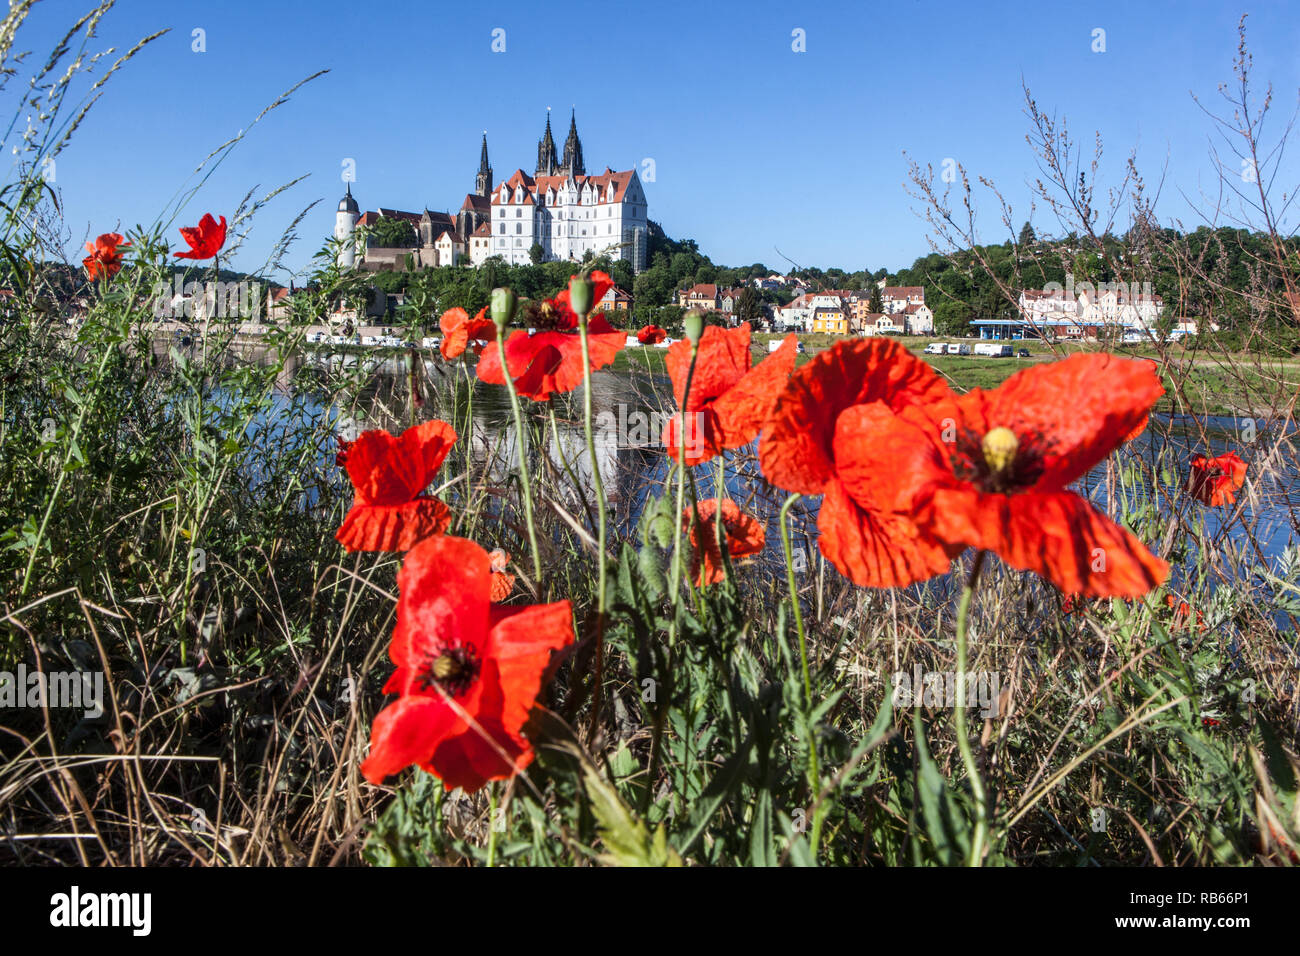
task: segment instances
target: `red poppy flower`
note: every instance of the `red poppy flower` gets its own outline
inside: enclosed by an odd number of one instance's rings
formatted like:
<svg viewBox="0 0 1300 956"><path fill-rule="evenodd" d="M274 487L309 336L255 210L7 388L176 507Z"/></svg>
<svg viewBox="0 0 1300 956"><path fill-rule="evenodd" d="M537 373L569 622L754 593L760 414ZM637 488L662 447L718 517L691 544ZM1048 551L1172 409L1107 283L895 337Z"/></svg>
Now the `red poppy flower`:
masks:
<svg viewBox="0 0 1300 956"><path fill-rule="evenodd" d="M1175 627L1191 627L1193 623L1197 623L1197 629L1203 633L1206 629L1206 625L1203 619L1198 622L1196 620L1197 616L1193 611L1188 602L1184 601L1177 601L1171 593L1165 596L1165 604L1173 613L1173 623Z"/></svg>
<svg viewBox="0 0 1300 956"><path fill-rule="evenodd" d="M890 338L842 340L793 373L779 397L759 449L760 464L767 480L786 490L823 497L818 518L819 548L841 573L861 586L900 587L947 571L960 548L948 548L917 527L911 515L911 500L923 476L915 473L905 452L921 431L894 436L892 422L900 426L914 418L925 423L924 407L953 397L933 369ZM864 446L879 443L880 456L891 460L872 474L855 465Z"/></svg>
<svg viewBox="0 0 1300 956"><path fill-rule="evenodd" d="M222 216L219 223L209 214L204 214L197 227L181 227L179 231L191 249L173 254L177 258L200 260L215 257L225 243L227 229L226 218Z"/></svg>
<svg viewBox="0 0 1300 956"><path fill-rule="evenodd" d="M725 564L717 540L716 516L718 508L717 499L709 499L699 503L693 515L689 507L682 512L682 530L688 533L693 552L691 573L699 586L719 583L726 578ZM722 503L722 524L728 552L734 560L760 553L766 544L764 527L753 517L740 511L734 500L724 499Z"/></svg>
<svg viewBox="0 0 1300 956"><path fill-rule="evenodd" d="M85 243L89 255L82 260L90 280L94 280L102 276L110 279L119 272L123 264L123 258L120 250L131 246L130 242L123 242L123 235L115 233L106 233L98 236L94 243Z"/></svg>
<svg viewBox="0 0 1300 956"><path fill-rule="evenodd" d="M573 643L570 603L505 607L490 603L491 562L488 553L470 540L440 535L420 542L408 553L398 574L397 621L388 654L397 668L383 690L400 696L377 715L372 728L370 751L360 770L374 784L412 764L438 776L448 790L458 787L472 793L490 780L507 778L530 763L534 753L522 730L541 690L552 652Z"/></svg>
<svg viewBox="0 0 1300 956"><path fill-rule="evenodd" d="M939 399L919 417L863 415L851 425L853 443L841 468L847 486L890 487L887 507L899 514L915 513L918 526L949 548L968 546L995 552L1010 566L1040 574L1064 592L1090 597L1138 597L1160 584L1168 576L1168 564L1154 556L1138 539L1067 488L1120 445L1164 390L1148 364L1096 353L1023 369L991 392L977 389L954 399Z"/></svg>
<svg viewBox="0 0 1300 956"><path fill-rule="evenodd" d="M340 435L336 435L337 448L335 458L335 466L342 467L346 466L348 454L354 442L345 439Z"/></svg>
<svg viewBox="0 0 1300 956"><path fill-rule="evenodd" d="M551 394L571 391L582 383L584 375L578 318L569 305L569 292L567 288L554 298L525 310L524 316L535 331L532 335L524 330L515 330L505 342L506 362L518 393L536 401L546 401ZM587 317L590 370L597 370L611 363L626 343L626 334L610 325L601 311ZM493 341L484 351L477 366L478 378L489 384L505 385L500 351ZM590 277L594 285L592 302L599 302L613 285L613 281L605 272L593 271Z"/></svg>
<svg viewBox="0 0 1300 956"><path fill-rule="evenodd" d="M684 410L688 417L685 451L686 463L692 466L709 460L726 449L742 447L755 439L768 422L777 398L795 366L797 338L793 333L758 365L751 369L750 326L747 322L734 329L706 326L700 341L694 370ZM682 408L691 362L690 342L683 340L669 347L666 362L678 407ZM662 441L669 456L676 459L679 447L678 427L680 412L670 419L663 432Z"/></svg>
<svg viewBox="0 0 1300 956"><path fill-rule="evenodd" d="M457 307L443 313L439 321L442 338L439 348L444 358L450 360L462 355L469 346L470 341L488 343L495 340L495 324L487 315L487 307L482 308L472 320L464 309Z"/></svg>
<svg viewBox="0 0 1300 956"><path fill-rule="evenodd" d="M638 331L637 336L638 341L644 345L652 345L664 341L667 336L666 330L660 327L652 325L647 325Z"/></svg>
<svg viewBox="0 0 1300 956"><path fill-rule="evenodd" d="M491 573L491 579L490 598L493 603L498 603L508 598L513 589L516 577L506 571L511 556L501 549L495 549L489 553Z"/></svg>
<svg viewBox="0 0 1300 956"><path fill-rule="evenodd" d="M1248 464L1232 451L1213 458L1197 455L1191 461L1191 470L1186 481L1186 490L1202 503L1211 506L1236 503L1236 493L1243 485Z"/></svg>
<svg viewBox="0 0 1300 956"><path fill-rule="evenodd" d="M450 511L442 501L422 493L436 475L447 453L457 437L453 429L444 422L433 420L408 429L399 438L381 430L366 431L346 450L344 463L355 489L355 501L336 537L350 551L407 551L422 539L444 532L450 523Z"/></svg>

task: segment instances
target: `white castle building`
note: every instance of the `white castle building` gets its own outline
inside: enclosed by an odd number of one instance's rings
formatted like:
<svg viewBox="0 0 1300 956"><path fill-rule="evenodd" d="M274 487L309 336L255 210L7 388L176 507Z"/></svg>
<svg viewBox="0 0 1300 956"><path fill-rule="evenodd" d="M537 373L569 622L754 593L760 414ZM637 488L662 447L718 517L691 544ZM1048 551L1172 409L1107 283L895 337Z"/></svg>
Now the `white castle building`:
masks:
<svg viewBox="0 0 1300 956"><path fill-rule="evenodd" d="M615 172L608 167L599 175L587 175L574 116L561 158L558 162L548 114L546 129L538 148L538 162L532 177L520 169L492 191L490 254L501 256L513 264L529 262L532 245L540 243L544 260L582 260L587 253L630 261L635 273L645 269L648 237L648 210L646 198L635 169Z"/></svg>
<svg viewBox="0 0 1300 956"><path fill-rule="evenodd" d="M548 114L544 136L539 142L537 167L531 177L520 168L506 181L495 186L484 137L474 193L467 195L459 213L413 212L382 208L362 214L349 188L338 207L334 235L342 244L339 254L340 266L400 270L408 264L422 267L460 264L466 256L475 267L493 255L513 264L531 263L535 244L541 247L542 261L581 261L587 253L628 261L636 273L646 268L649 232L647 199L635 169L616 172L607 167L600 175L587 175L574 116L559 160ZM411 221L419 245L410 249L380 248L364 236L366 229L385 216Z"/></svg>

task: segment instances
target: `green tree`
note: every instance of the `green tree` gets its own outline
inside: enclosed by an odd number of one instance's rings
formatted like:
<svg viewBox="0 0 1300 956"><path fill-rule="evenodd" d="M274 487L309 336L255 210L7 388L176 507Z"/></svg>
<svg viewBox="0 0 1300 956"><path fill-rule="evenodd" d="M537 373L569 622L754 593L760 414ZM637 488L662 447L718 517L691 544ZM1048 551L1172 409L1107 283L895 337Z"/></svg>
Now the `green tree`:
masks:
<svg viewBox="0 0 1300 956"><path fill-rule="evenodd" d="M381 248L411 248L417 245L415 229L408 220L385 216L378 219L370 228L371 244Z"/></svg>
<svg viewBox="0 0 1300 956"><path fill-rule="evenodd" d="M752 287L746 287L741 293L735 306L735 312L739 321L756 321L762 318L764 312L760 298Z"/></svg>
<svg viewBox="0 0 1300 956"><path fill-rule="evenodd" d="M882 293L880 286L873 285L869 296L868 311L872 313L882 313L884 309Z"/></svg>
<svg viewBox="0 0 1300 956"><path fill-rule="evenodd" d="M544 255L544 247L538 242L534 242L529 250L529 257L532 264L536 265L542 262Z"/></svg>

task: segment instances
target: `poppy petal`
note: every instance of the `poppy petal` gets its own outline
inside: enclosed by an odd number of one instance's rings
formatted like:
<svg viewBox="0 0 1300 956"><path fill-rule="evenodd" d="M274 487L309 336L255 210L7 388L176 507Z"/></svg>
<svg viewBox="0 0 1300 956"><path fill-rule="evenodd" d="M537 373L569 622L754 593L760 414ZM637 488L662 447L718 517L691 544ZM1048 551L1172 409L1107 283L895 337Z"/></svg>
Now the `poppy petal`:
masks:
<svg viewBox="0 0 1300 956"><path fill-rule="evenodd" d="M818 519L819 547L825 557L846 577L858 585L878 588L903 587L948 571L954 553L917 527L909 518L865 510L857 505L836 479L826 483Z"/></svg>
<svg viewBox="0 0 1300 956"><path fill-rule="evenodd" d="M417 696L404 696L390 703L377 714L372 725L370 752L361 765L362 775L372 783L378 785L386 778L413 764L423 765L428 762L445 738L456 731L462 722L452 709L441 699Z"/></svg>
<svg viewBox="0 0 1300 956"><path fill-rule="evenodd" d="M777 399L794 369L797 353L797 336L789 334L780 347L747 373L712 404L719 423L720 441L723 448L736 448L747 444L754 439L768 422Z"/></svg>
<svg viewBox="0 0 1300 956"><path fill-rule="evenodd" d="M1138 538L1109 519L1081 497L1070 491L1039 492L1033 491L1013 495L985 494L970 488L936 490L922 521L942 540L995 551L1011 567L1035 572L1055 584L1062 592L1087 597L1140 597L1168 578L1169 564L1153 555Z"/></svg>
<svg viewBox="0 0 1300 956"><path fill-rule="evenodd" d="M1041 436L1048 441L1043 458L1044 471L1036 486L1044 490L1063 488L1103 460L1145 421L1150 408L1164 391L1153 363L1099 353L1075 355L1060 361L1036 365L1017 372L996 389L981 394L977 389L958 400L970 424L982 419L979 435L998 425L1009 427L1020 436Z"/></svg>
<svg viewBox="0 0 1300 956"><path fill-rule="evenodd" d="M952 393L931 367L892 340L874 338L839 342L793 373L776 403L770 423L760 444L759 455L763 473L771 483L790 491L816 495L835 472L833 442L837 418L847 407L880 400L896 411L911 405L929 405L951 400Z"/></svg>
<svg viewBox="0 0 1300 956"><path fill-rule="evenodd" d="M449 508L439 499L432 497L420 497L395 505L372 505L357 501L349 511L342 525L336 533L336 538L349 551L374 551L397 552L408 551L421 541L444 533L450 525L451 515Z"/></svg>

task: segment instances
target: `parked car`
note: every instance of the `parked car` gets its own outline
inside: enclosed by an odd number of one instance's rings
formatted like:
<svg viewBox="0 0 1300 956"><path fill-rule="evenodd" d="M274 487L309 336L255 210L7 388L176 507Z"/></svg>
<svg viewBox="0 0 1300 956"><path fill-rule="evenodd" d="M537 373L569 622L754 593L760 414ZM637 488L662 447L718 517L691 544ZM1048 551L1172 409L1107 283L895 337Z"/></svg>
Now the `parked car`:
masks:
<svg viewBox="0 0 1300 956"><path fill-rule="evenodd" d="M1016 352L1017 357L1024 358L1030 357L1030 353L1028 349L1021 348Z"/></svg>

